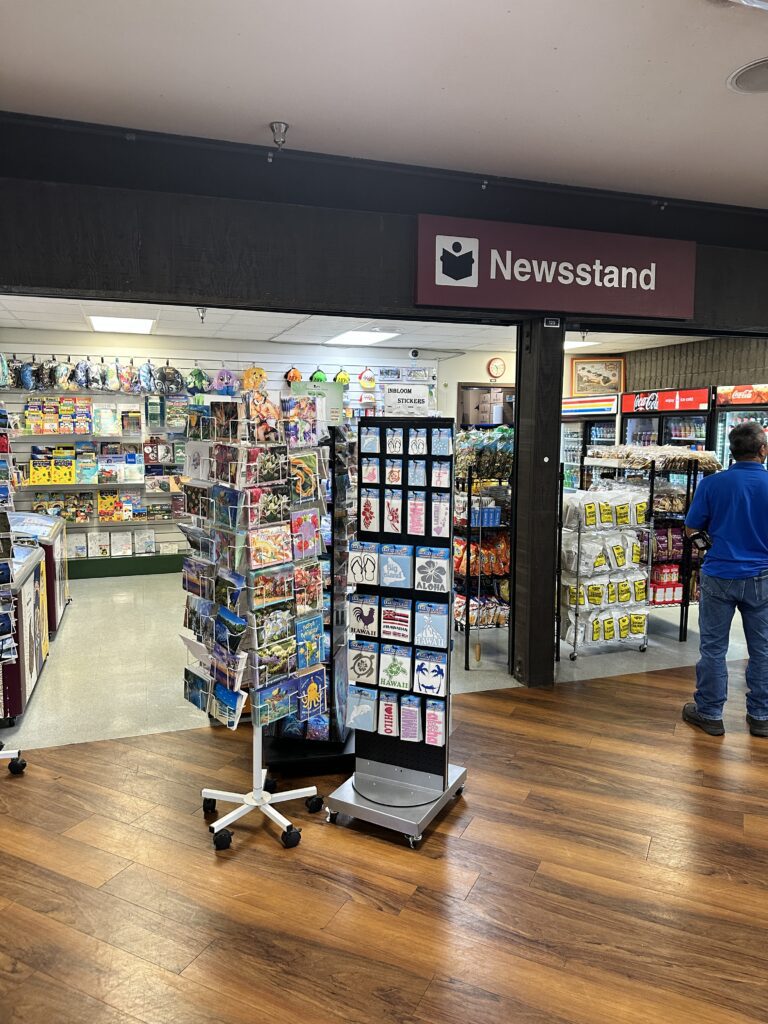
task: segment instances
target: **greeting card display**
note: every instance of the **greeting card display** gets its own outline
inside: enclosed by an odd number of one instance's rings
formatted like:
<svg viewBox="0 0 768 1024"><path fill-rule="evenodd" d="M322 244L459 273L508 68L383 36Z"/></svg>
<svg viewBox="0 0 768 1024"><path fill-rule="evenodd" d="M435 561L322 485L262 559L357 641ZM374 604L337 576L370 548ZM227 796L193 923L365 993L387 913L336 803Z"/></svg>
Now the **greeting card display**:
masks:
<svg viewBox="0 0 768 1024"><path fill-rule="evenodd" d="M371 686L375 686L378 681L378 660L379 644L372 641L348 640L348 678L350 683Z"/></svg>
<svg viewBox="0 0 768 1024"><path fill-rule="evenodd" d="M284 522L288 520L290 515L290 501L288 484L275 483L267 486L251 487L245 489L248 527L254 528L273 523Z"/></svg>
<svg viewBox="0 0 768 1024"><path fill-rule="evenodd" d="M269 725L276 722L298 710L298 681L294 679L285 679L277 685L270 685L260 689L251 691L251 695L254 723L261 727Z"/></svg>
<svg viewBox="0 0 768 1024"><path fill-rule="evenodd" d="M288 450L285 445L273 445L268 447L253 447L248 449L245 464L245 477L244 482L246 486L255 486L288 481L289 463Z"/></svg>
<svg viewBox="0 0 768 1024"><path fill-rule="evenodd" d="M252 613L251 620L256 648L260 649L278 641L289 639L294 636L296 621L293 607L291 602L260 609Z"/></svg>
<svg viewBox="0 0 768 1024"><path fill-rule="evenodd" d="M317 402L313 396L300 396L293 395L281 398L286 440L289 448L311 447L317 445L318 439L317 412Z"/></svg>
<svg viewBox="0 0 768 1024"><path fill-rule="evenodd" d="M249 532L250 568L261 568L292 561L293 555L291 536L291 528L287 523L263 528Z"/></svg>
<svg viewBox="0 0 768 1024"><path fill-rule="evenodd" d="M290 565L263 570L254 570L250 572L248 585L251 608L256 609L293 598L294 592L294 567Z"/></svg>
<svg viewBox="0 0 768 1024"><path fill-rule="evenodd" d="M318 510L313 508L291 512L290 529L293 545L293 558L297 561L317 557L320 553L320 523Z"/></svg>
<svg viewBox="0 0 768 1024"><path fill-rule="evenodd" d="M321 663L323 654L323 642L324 630L322 613L320 612L296 621L297 667L300 671L310 668Z"/></svg>
<svg viewBox="0 0 768 1024"><path fill-rule="evenodd" d="M268 443L276 443L283 440L281 414L279 399L261 391L253 391L244 396L245 411L249 440Z"/></svg>
<svg viewBox="0 0 768 1024"><path fill-rule="evenodd" d="M378 636L379 616L379 597L375 595L361 594L351 594L348 599L350 631L359 636L367 636L374 637Z"/></svg>
<svg viewBox="0 0 768 1024"><path fill-rule="evenodd" d="M298 716L300 721L309 721L328 713L328 685L326 673L324 667L298 677Z"/></svg>
<svg viewBox="0 0 768 1024"><path fill-rule="evenodd" d="M290 483L290 501L297 504L316 499L318 495L317 483L318 479L318 458L315 452L292 453L289 459Z"/></svg>
<svg viewBox="0 0 768 1024"><path fill-rule="evenodd" d="M217 604L232 610L236 610L245 586L245 576L224 566L217 566L215 577L215 584L214 599Z"/></svg>

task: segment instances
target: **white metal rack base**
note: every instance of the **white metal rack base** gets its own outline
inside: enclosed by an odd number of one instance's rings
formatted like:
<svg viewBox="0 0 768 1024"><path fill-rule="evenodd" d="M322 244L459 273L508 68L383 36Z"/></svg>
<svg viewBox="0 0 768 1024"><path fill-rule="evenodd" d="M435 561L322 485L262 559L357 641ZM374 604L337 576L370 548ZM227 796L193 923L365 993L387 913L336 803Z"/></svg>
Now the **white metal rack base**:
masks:
<svg viewBox="0 0 768 1024"><path fill-rule="evenodd" d="M292 848L300 844L301 830L295 827L288 819L275 809L274 804L304 798L308 810L313 813L322 810L324 800L318 796L317 788L313 786L277 793L267 789L267 769L262 767L262 729L254 723L253 728L253 788L248 794L208 788L202 788L203 810L206 815L215 813L217 800L238 805L231 811L209 825L209 830L213 836L213 845L218 850L227 850L232 844L233 834L227 827L256 809L283 829L280 838L284 847Z"/></svg>

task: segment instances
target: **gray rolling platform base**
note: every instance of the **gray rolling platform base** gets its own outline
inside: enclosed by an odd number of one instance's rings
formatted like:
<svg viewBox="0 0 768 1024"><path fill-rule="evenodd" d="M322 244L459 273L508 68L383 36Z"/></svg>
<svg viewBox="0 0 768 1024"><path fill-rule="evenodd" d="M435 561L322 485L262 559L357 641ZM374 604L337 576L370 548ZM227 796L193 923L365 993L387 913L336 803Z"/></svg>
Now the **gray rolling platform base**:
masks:
<svg viewBox="0 0 768 1024"><path fill-rule="evenodd" d="M442 777L377 762L358 759L355 774L326 798L327 819L334 822L339 812L402 833L413 848L422 838L424 830L453 798L461 794L466 781L467 769L453 764L448 765L448 786L442 789Z"/></svg>

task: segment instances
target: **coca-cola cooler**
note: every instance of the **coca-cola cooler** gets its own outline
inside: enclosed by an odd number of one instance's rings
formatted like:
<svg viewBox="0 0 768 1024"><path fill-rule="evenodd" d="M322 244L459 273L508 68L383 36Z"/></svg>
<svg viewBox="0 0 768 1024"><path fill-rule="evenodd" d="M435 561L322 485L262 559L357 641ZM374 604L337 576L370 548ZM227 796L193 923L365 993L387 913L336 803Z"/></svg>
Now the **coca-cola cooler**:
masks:
<svg viewBox="0 0 768 1024"><path fill-rule="evenodd" d="M621 443L644 446L659 444L672 444L703 450L711 447L711 432L712 388L698 388L624 393L621 397Z"/></svg>
<svg viewBox="0 0 768 1024"><path fill-rule="evenodd" d="M743 422L754 421L759 423L764 429L768 429L768 385L751 385L744 385L717 387L715 402L716 406L714 448L722 465L727 467L731 461L728 438L731 429Z"/></svg>

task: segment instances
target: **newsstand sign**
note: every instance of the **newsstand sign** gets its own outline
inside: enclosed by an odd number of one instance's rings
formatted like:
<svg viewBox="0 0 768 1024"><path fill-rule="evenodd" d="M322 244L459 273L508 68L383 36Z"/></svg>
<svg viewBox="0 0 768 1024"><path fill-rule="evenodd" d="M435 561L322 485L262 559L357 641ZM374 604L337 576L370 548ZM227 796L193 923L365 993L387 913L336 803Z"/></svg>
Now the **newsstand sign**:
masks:
<svg viewBox="0 0 768 1024"><path fill-rule="evenodd" d="M694 311L696 244L686 241L426 215L419 216L416 304L455 307L600 314L691 319Z"/></svg>

